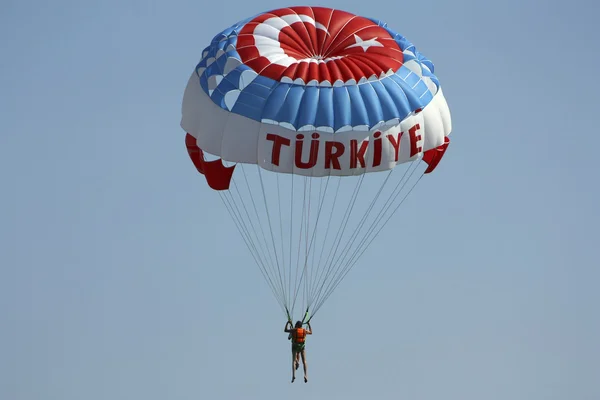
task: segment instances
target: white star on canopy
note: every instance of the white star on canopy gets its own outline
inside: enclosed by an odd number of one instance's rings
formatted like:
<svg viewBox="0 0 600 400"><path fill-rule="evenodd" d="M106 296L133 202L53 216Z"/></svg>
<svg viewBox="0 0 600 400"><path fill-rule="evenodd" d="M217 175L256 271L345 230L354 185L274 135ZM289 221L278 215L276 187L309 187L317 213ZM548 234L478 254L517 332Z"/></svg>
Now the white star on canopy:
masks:
<svg viewBox="0 0 600 400"><path fill-rule="evenodd" d="M365 40L361 39L357 34L353 34L356 42L346 47L347 49L349 48L356 47L360 47L362 48L365 53L369 47L383 47L382 43L377 41L377 37L371 39Z"/></svg>

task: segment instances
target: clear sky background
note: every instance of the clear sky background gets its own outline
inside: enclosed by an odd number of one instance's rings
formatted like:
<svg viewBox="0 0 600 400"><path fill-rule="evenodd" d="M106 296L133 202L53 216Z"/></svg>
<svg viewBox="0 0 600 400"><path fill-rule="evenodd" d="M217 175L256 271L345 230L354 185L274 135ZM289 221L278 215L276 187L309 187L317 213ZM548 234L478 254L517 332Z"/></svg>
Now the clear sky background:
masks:
<svg viewBox="0 0 600 400"><path fill-rule="evenodd" d="M262 11L294 4L271 1L32 1L2 0L0 8L0 396L4 400L258 399L591 400L600 399L600 274L599 269L600 183L596 143L600 98L596 70L600 60L598 18L600 7L596 1L471 0L391 1L331 1L319 4L385 20L434 62L453 116L452 145L435 173L423 180L389 225L315 318L308 349L310 381L290 384L289 343L282 331L285 321L217 195L208 188L187 157L179 124L182 95L188 78L212 36L237 21ZM423 215L417 209L438 204L439 215Z"/></svg>

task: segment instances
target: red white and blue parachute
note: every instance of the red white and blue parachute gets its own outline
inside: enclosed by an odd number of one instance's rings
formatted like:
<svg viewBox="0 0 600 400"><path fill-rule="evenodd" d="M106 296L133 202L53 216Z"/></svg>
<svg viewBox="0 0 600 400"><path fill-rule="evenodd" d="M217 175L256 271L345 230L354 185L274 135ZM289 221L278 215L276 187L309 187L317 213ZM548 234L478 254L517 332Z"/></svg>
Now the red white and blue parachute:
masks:
<svg viewBox="0 0 600 400"><path fill-rule="evenodd" d="M191 76L184 94L181 125L187 134L186 143L191 159L210 187L220 194L250 252L282 308L289 314L297 306L314 314L355 264L416 183L410 183L420 161L425 161L426 169L416 175L416 180L435 169L448 146L451 127L450 113L432 62L417 51L414 45L380 21L325 7L289 7L265 12L233 25L214 37Z"/></svg>

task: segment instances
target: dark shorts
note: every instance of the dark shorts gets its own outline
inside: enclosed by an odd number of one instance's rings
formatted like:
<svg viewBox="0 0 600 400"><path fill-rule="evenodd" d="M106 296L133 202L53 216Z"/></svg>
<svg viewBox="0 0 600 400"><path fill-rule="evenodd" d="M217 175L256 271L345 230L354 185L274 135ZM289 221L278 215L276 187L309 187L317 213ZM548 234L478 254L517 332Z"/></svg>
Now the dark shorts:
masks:
<svg viewBox="0 0 600 400"><path fill-rule="evenodd" d="M292 352L297 353L302 352L305 348L305 343L292 343Z"/></svg>

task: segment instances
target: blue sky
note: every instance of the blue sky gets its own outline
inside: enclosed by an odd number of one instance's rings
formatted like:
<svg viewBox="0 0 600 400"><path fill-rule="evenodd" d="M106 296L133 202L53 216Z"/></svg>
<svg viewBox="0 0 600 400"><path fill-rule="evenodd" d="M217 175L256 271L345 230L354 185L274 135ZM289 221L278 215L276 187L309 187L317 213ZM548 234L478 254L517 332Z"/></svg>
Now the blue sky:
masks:
<svg viewBox="0 0 600 400"><path fill-rule="evenodd" d="M438 169L420 184L382 234L318 314L308 349L310 383L289 383L289 343L282 331L285 321L217 195L208 189L187 158L179 125L181 101L187 79L213 35L237 21L265 10L291 5L277 2L105 1L37 2L6 0L0 5L0 159L2 190L0 206L0 398L9 400L200 399L242 398L383 399L591 400L600 398L600 325L597 256L600 194L595 145L599 85L592 75L599 58L596 2L527 1L328 2L320 4L382 19L409 39L434 62L453 117L452 144ZM418 208L438 205L439 215L421 215Z"/></svg>

